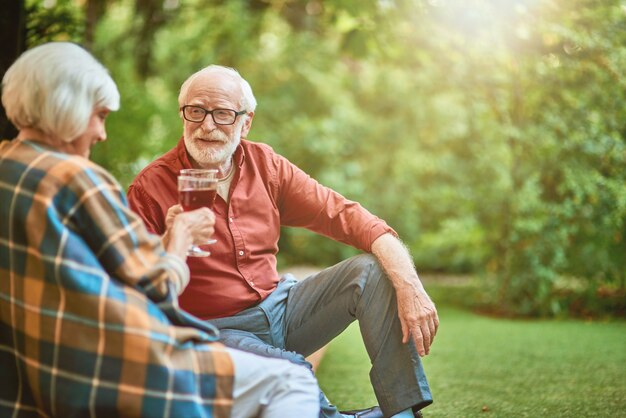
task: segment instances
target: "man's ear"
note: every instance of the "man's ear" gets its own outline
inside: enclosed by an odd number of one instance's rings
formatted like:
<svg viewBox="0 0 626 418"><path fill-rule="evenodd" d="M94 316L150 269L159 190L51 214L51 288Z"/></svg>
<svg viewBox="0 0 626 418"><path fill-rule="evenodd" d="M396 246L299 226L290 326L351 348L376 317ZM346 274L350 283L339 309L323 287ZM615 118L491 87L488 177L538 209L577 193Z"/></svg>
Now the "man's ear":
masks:
<svg viewBox="0 0 626 418"><path fill-rule="evenodd" d="M248 132L250 131L252 122L254 116L254 112L250 112L246 114L246 119L242 127L241 137L243 138L247 138Z"/></svg>

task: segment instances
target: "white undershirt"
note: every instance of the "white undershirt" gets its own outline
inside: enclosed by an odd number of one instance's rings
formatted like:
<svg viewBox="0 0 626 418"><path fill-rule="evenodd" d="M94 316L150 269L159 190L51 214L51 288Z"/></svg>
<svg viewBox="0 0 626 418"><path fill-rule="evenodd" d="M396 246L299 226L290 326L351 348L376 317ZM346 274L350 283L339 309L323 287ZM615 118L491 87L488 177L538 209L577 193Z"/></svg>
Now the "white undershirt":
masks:
<svg viewBox="0 0 626 418"><path fill-rule="evenodd" d="M236 166L234 164L228 175L218 181L217 191L218 195L224 199L228 204L229 200L229 192L230 186L236 170Z"/></svg>

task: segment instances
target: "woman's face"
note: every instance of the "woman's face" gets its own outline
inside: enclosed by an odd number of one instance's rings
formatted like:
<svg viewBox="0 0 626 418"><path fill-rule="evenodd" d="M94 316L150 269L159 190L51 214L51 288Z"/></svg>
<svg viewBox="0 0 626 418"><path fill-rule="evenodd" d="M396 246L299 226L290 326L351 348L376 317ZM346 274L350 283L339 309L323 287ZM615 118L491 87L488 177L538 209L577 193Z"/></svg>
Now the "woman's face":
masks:
<svg viewBox="0 0 626 418"><path fill-rule="evenodd" d="M89 158L91 148L98 142L105 141L106 139L106 135L105 120L109 113L109 109L102 107L95 109L90 118L88 126L86 130L69 144L71 148L70 153L88 158Z"/></svg>

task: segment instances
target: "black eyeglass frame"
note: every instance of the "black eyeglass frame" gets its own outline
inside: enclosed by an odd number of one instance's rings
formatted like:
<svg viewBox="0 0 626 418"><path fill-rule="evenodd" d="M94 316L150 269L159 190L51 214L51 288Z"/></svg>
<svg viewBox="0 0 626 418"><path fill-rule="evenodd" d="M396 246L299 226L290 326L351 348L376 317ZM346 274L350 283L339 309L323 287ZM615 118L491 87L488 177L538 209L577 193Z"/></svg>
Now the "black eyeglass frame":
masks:
<svg viewBox="0 0 626 418"><path fill-rule="evenodd" d="M225 126L233 125L236 121L238 116L248 113L247 110L237 111L233 109L222 108L218 108L211 110L204 109L203 107L195 105L185 105L180 108L184 119L190 122L195 123L201 123L205 120L207 115L210 114L215 124ZM218 111L226 111L233 112L235 116L232 123L222 123L215 120L214 113L214 112ZM185 113L185 108L192 108L199 109L204 111L204 117L200 120L192 120L188 118Z"/></svg>

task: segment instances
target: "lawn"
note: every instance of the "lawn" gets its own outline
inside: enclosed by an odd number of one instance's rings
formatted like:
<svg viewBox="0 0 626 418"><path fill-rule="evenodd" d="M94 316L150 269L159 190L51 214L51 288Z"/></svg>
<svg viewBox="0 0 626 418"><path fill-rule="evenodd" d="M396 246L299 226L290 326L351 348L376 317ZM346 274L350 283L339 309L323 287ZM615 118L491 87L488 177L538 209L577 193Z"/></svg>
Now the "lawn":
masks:
<svg viewBox="0 0 626 418"><path fill-rule="evenodd" d="M425 417L626 417L626 321L600 322L565 320L516 320L485 317L452 307L439 306L440 329L430 354L424 361L435 402L424 410ZM321 386L331 401L342 409L369 406L377 403L369 383L369 360L362 345L357 325L353 325L329 346L317 374Z"/></svg>

